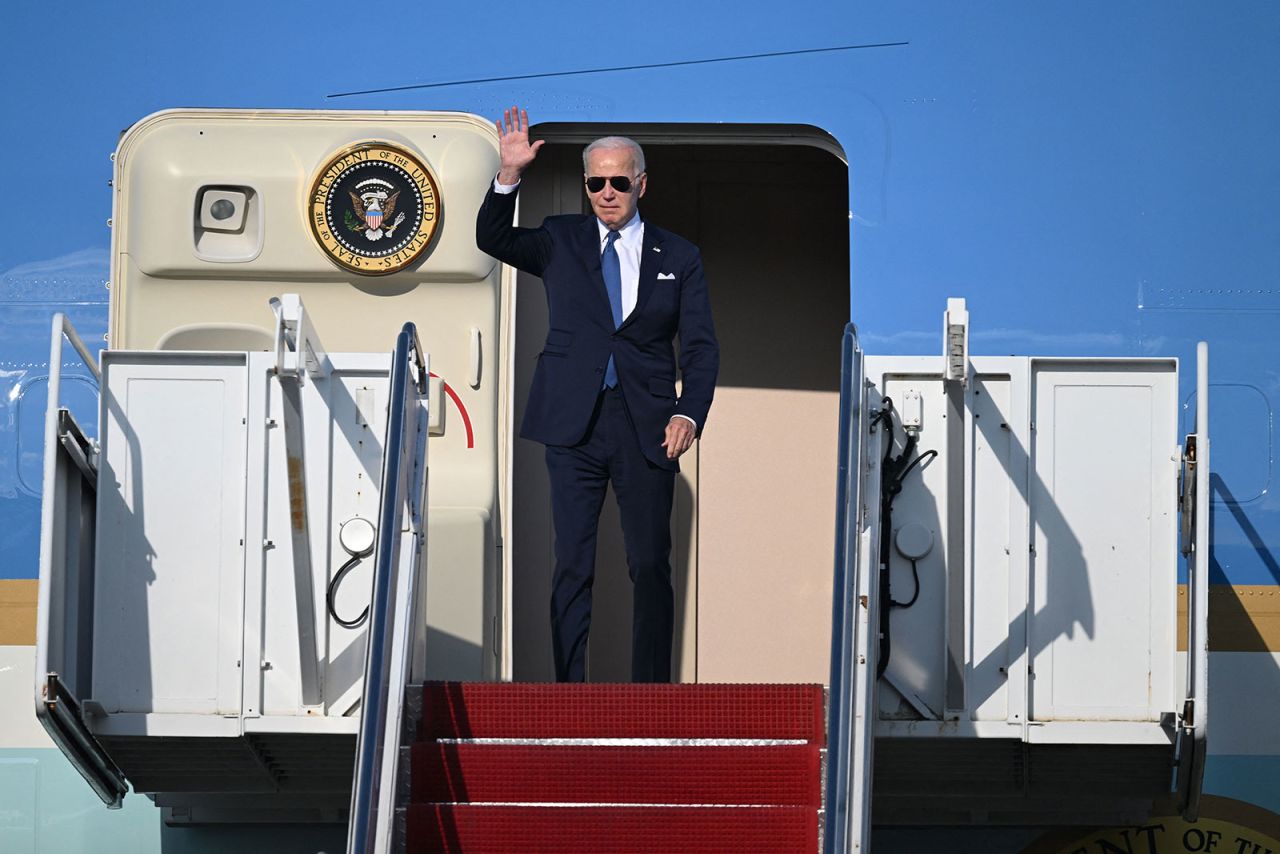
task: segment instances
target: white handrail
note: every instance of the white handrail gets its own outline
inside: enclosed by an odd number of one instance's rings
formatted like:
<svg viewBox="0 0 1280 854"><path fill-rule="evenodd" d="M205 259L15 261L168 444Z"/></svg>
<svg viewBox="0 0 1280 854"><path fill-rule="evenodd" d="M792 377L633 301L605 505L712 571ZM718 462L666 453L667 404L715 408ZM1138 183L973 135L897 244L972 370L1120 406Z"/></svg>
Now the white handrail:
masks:
<svg viewBox="0 0 1280 854"><path fill-rule="evenodd" d="M1188 608L1189 627L1187 656L1191 676L1188 693L1192 700L1192 735L1188 797L1183 812L1184 818L1193 822L1198 816L1207 746L1209 686L1208 681L1208 632L1211 512L1209 401L1209 367L1208 344L1202 341L1197 344L1197 391L1195 433L1195 508L1193 550L1189 567Z"/></svg>
<svg viewBox="0 0 1280 854"><path fill-rule="evenodd" d="M59 487L59 457L61 453L61 390L63 341L69 341L100 387L101 371L65 313L56 313L52 320L46 416L39 561L34 698L36 718L104 803L111 808L119 808L128 789L124 776L102 749L82 719L74 692L77 673L60 672L68 664L64 626L52 627L54 597L65 597L68 580L63 574L67 560L58 561L58 535L63 529L57 522ZM92 463L84 459L77 462L82 468L81 477L92 479ZM86 627L76 624L72 631L88 631ZM51 658L55 659L56 670L51 669Z"/></svg>
<svg viewBox="0 0 1280 854"><path fill-rule="evenodd" d="M101 376L99 368L65 313L58 312L52 317L51 346L49 361L48 394L44 431L43 493L47 496L51 494L56 475L56 454L52 452L58 443L58 403L60 399L61 371L64 339L69 341L93 375L96 383L100 384ZM54 547L54 504L47 500L41 502L40 575L37 598L37 638L46 638L49 630L50 600L53 585L50 577ZM48 671L48 650L46 644L37 644L37 655L35 672L37 681L36 694L37 714L43 714L42 696Z"/></svg>
<svg viewBox="0 0 1280 854"><path fill-rule="evenodd" d="M863 536L865 519L861 508L868 500L862 489L869 489L873 506L878 500L878 468L865 466L868 423L862 355L853 324L848 324L843 339L837 486L837 520L832 615L831 669L828 696L828 763L824 802L823 850L829 854L869 850L871 778L869 772L872 757L875 678L875 647L869 640L878 634L878 574L874 569L873 537ZM874 464L878 464L878 452L870 455Z"/></svg>
<svg viewBox="0 0 1280 854"><path fill-rule="evenodd" d="M383 854L391 850L395 792L405 687L411 667L414 603L418 588L418 571L425 548L426 526L425 514L428 369L413 323L406 323L398 338L391 368L389 409L384 454L372 596L370 604L359 735L348 834L347 854ZM401 535L406 510L409 516L408 537Z"/></svg>

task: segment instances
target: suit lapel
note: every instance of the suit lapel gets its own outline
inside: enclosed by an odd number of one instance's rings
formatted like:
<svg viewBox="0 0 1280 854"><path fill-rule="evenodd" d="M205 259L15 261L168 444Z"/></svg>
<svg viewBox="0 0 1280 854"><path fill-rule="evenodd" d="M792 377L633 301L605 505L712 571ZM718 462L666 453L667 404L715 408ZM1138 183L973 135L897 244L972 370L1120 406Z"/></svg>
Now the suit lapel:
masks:
<svg viewBox="0 0 1280 854"><path fill-rule="evenodd" d="M588 289L595 297L588 297L593 300L597 306L597 313L602 315L608 326L612 329L613 315L601 268L601 253L599 231L596 217L590 214L577 231L578 247L578 257L582 259L588 274Z"/></svg>
<svg viewBox="0 0 1280 854"><path fill-rule="evenodd" d="M662 256L661 252L662 236L661 230L646 222L644 226L644 236L638 281L637 300L634 310L626 317L619 328L625 328L639 316L653 292L661 266Z"/></svg>

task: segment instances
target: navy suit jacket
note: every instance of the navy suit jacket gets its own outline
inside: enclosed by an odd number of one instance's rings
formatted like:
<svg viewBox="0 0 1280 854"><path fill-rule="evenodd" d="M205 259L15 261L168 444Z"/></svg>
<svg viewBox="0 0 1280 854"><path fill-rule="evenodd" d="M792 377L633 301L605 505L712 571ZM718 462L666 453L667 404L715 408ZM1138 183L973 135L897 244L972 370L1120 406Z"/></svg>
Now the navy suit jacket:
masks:
<svg viewBox="0 0 1280 854"><path fill-rule="evenodd" d="M549 216L537 229L512 227L517 192L499 195L491 186L477 219L477 246L505 263L543 279L549 311L549 331L535 370L520 436L549 445L572 446L584 439L602 384L608 357L613 356L620 386L645 456L658 467L679 470L661 446L668 420L676 413L694 419L700 436L711 404L720 360L700 254L696 245L645 221L636 306L616 330L602 274L598 221L594 215ZM676 397L676 360L672 340L679 334L682 396Z"/></svg>

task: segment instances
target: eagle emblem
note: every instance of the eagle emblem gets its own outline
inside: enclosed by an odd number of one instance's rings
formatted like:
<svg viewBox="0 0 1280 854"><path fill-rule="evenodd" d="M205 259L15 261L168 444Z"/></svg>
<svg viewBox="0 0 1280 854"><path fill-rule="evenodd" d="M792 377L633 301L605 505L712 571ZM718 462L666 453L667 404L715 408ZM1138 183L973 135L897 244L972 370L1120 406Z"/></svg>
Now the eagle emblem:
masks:
<svg viewBox="0 0 1280 854"><path fill-rule="evenodd" d="M429 252L441 221L441 200L436 177L418 153L407 147L385 142L371 141L352 144L330 155L315 175L306 201L307 221L318 246L336 265L349 272L366 276L391 275L411 267Z"/></svg>
<svg viewBox="0 0 1280 854"><path fill-rule="evenodd" d="M368 241L377 241L384 237L391 237L406 218L403 212L396 215L395 209L400 190L388 181L372 178L357 184L353 190L348 190L353 210L348 211L344 220L347 228L354 232L362 232Z"/></svg>

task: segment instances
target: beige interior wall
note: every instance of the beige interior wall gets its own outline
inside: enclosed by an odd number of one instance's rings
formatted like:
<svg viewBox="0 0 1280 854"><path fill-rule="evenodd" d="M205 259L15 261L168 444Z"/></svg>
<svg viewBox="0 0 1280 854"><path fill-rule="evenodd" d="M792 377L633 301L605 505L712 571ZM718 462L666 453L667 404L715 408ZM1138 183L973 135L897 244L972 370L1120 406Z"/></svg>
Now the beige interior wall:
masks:
<svg viewBox="0 0 1280 854"><path fill-rule="evenodd" d="M684 458L675 500L673 578L677 599L676 678L682 681L826 681L828 668L840 338L848 310L847 169L836 157L804 146L648 145L649 191L641 205L642 216L699 243L708 275L722 358L720 381L703 440ZM542 447L517 439L514 474L514 674L517 679L551 679L548 598L553 562L551 524ZM629 676L630 592L613 498L602 516L589 670L592 681L625 681ZM579 145L549 144L521 190L521 224L536 225L546 214L584 211ZM546 331L545 299L538 279L521 275L517 306L516 420L521 417L534 362Z"/></svg>

